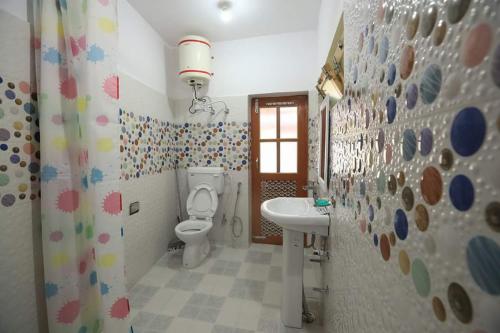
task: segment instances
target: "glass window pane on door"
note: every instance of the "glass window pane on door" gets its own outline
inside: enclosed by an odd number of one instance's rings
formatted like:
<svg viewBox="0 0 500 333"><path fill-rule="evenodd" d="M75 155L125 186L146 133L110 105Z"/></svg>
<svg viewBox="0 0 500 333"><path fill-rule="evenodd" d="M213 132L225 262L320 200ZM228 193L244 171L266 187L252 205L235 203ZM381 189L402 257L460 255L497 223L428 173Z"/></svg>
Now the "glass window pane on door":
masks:
<svg viewBox="0 0 500 333"><path fill-rule="evenodd" d="M260 173L277 173L277 142L260 142Z"/></svg>
<svg viewBox="0 0 500 333"><path fill-rule="evenodd" d="M280 142L280 173L297 173L297 142Z"/></svg>
<svg viewBox="0 0 500 333"><path fill-rule="evenodd" d="M297 129L298 125L297 123L298 119L297 108L296 106L292 107L280 107L280 138L297 138Z"/></svg>
<svg viewBox="0 0 500 333"><path fill-rule="evenodd" d="M277 112L276 108L259 108L260 122L260 139L276 139L277 135Z"/></svg>

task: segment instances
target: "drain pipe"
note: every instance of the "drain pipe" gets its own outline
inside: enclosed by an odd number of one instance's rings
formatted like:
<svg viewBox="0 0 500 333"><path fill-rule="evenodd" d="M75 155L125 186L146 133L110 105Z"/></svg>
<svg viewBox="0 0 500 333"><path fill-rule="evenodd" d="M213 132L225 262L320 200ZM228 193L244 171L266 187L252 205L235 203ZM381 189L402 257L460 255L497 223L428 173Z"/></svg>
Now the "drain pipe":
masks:
<svg viewBox="0 0 500 333"><path fill-rule="evenodd" d="M167 253L177 253L183 250L185 246L185 244L182 240L178 239L174 232L174 236L173 239L169 241L167 248ZM180 189L178 177L178 171L176 167L175 169L175 178L177 194L176 196L177 204L177 224L181 223L182 219L182 211L180 195Z"/></svg>
<svg viewBox="0 0 500 333"><path fill-rule="evenodd" d="M302 320L307 323L311 323L314 322L315 318L312 312L310 312L309 308L305 295L304 284L302 284L302 301L303 309L302 316Z"/></svg>
<svg viewBox="0 0 500 333"><path fill-rule="evenodd" d="M311 237L311 243L309 244L305 243L307 244L303 247L305 248L308 249L306 248L311 248L312 246L313 250L316 250L315 246L314 248L316 235L314 234L312 234Z"/></svg>
<svg viewBox="0 0 500 333"><path fill-rule="evenodd" d="M305 292L304 283L302 283L302 303L303 309L302 316L302 320L307 323L311 323L315 320L314 316L310 310L305 296ZM304 248L311 248L311 247L315 250L317 249L313 246L315 245L316 235L312 233L311 238L311 243L309 244L305 244Z"/></svg>

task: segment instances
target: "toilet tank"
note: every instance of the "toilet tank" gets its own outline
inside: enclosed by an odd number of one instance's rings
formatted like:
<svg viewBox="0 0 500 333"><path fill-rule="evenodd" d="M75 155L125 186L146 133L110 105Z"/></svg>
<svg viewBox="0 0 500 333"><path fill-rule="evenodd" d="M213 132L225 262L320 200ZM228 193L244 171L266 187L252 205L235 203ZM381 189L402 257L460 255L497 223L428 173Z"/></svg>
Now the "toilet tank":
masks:
<svg viewBox="0 0 500 333"><path fill-rule="evenodd" d="M188 185L190 190L194 188L197 185L202 183L207 184L211 186L216 190L218 194L222 194L224 191L224 169L221 167L191 167L187 169L188 177Z"/></svg>

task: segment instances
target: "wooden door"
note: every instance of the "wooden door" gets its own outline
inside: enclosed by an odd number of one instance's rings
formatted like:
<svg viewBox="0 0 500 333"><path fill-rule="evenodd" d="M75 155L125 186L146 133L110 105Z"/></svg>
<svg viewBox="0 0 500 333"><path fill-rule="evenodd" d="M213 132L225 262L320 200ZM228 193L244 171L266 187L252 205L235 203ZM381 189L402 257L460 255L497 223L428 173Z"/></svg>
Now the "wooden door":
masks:
<svg viewBox="0 0 500 333"><path fill-rule="evenodd" d="M263 201L277 197L307 197L307 192L303 187L307 185L308 147L308 131L307 96L288 96L284 97L254 98L251 103L251 145L252 197L252 236L253 242L271 244L282 244L282 230L279 226L261 216L260 207Z"/></svg>

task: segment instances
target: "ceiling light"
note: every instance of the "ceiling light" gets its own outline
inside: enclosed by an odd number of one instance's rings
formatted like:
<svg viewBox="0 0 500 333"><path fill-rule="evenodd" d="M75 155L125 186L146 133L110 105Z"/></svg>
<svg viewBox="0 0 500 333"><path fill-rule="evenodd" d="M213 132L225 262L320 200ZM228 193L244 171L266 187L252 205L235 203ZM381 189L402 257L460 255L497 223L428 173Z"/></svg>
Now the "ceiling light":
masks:
<svg viewBox="0 0 500 333"><path fill-rule="evenodd" d="M218 8L220 11L220 17L222 21L226 23L230 21L232 18L232 12L231 10L232 4L230 1L226 0L222 0L218 2Z"/></svg>

